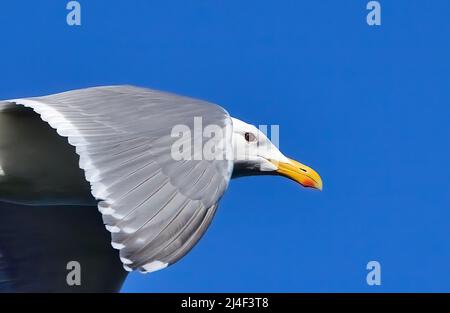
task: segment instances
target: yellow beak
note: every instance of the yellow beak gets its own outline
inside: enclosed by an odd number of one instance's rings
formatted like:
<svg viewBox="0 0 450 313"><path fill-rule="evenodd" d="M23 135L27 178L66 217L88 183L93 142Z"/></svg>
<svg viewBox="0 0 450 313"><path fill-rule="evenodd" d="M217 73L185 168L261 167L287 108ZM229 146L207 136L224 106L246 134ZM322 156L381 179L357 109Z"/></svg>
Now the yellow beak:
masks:
<svg viewBox="0 0 450 313"><path fill-rule="evenodd" d="M311 168L296 161L288 158L289 162L285 163L286 162L271 161L277 168L277 173L288 178L293 180L305 187L309 187L317 189L322 190L323 186L321 178L317 172Z"/></svg>

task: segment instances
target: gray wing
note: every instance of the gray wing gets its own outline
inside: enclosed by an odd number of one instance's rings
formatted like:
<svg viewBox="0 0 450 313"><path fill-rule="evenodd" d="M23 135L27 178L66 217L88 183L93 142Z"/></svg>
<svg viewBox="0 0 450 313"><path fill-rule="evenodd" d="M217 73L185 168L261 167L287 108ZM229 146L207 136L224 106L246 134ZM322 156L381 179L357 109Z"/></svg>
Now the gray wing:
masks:
<svg viewBox="0 0 450 313"><path fill-rule="evenodd" d="M171 153L172 145L181 138L172 135L173 125L185 125L193 131L195 117L202 117L202 126L215 125L222 130L215 142L217 149L227 154L231 148L231 119L226 111L220 107L206 102L147 89L128 86L113 86L82 89L49 96L25 99L10 100L6 101L32 108L62 136L67 137L70 144L74 145L80 157L80 168L84 169L86 177L91 186L93 196L99 201L98 206L107 229L111 232L113 247L119 250L125 269L149 272L163 268L184 256L200 238L210 223L220 199L227 187L232 171L232 163L225 158L221 160L190 159L176 160Z"/></svg>

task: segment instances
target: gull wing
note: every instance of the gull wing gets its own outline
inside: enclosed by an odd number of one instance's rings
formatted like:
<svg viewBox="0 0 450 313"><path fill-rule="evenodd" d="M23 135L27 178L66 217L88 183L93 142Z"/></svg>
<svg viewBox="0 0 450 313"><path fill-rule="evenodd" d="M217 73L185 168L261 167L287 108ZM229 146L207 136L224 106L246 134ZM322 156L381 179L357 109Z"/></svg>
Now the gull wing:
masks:
<svg viewBox="0 0 450 313"><path fill-rule="evenodd" d="M198 131L195 124L201 118L202 127L214 125L223 131L214 134L214 148L225 156L230 154L232 124L230 116L222 107L206 102L148 89L129 86L110 86L76 90L48 96L23 99L7 100L6 102L31 108L62 136L67 137L70 144L75 146L80 158L79 166L84 170L87 181L91 184L92 195L98 200L98 207L107 230L111 232L112 246L120 251L120 258L126 270L138 270L148 272L160 269L179 260L196 244L208 227L231 177L232 163L228 158L210 160L198 157L199 151L193 151L192 158L178 160L173 157L172 150L174 143L180 140L195 140ZM172 132L175 125L184 125L195 133L185 137L174 136ZM205 147L210 138L200 130L201 148Z"/></svg>

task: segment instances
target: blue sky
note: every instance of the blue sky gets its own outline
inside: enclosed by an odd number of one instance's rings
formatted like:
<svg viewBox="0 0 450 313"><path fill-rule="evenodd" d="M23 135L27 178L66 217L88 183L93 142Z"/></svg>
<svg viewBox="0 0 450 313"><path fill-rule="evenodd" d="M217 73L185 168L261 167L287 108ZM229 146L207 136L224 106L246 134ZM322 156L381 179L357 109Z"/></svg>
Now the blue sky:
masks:
<svg viewBox="0 0 450 313"><path fill-rule="evenodd" d="M449 164L450 106L450 1L382 1L382 26L370 28L366 23L366 0L279 1L198 0L192 1L82 1L82 27L69 27L66 23L65 1L5 1L0 7L1 68L0 97L5 99L45 94L88 86L126 83L166 90L215 102L225 107L233 116L255 124L280 124L281 149L285 154L313 167L321 174L325 185L322 193L304 189L288 180L277 177L253 177L232 181L210 228L198 245L176 265L151 275L131 274L122 289L126 292L332 292L450 291L450 168ZM380 261L382 271L382 286L366 285L366 263L372 260Z"/></svg>

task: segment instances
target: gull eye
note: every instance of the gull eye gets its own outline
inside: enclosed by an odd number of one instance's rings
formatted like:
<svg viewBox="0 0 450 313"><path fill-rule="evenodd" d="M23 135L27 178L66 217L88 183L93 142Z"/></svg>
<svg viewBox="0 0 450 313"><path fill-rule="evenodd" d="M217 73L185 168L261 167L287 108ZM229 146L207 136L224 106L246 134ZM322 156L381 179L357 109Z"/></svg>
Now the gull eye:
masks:
<svg viewBox="0 0 450 313"><path fill-rule="evenodd" d="M248 142L252 142L256 141L256 136L252 133L248 132L244 134L245 140Z"/></svg>

